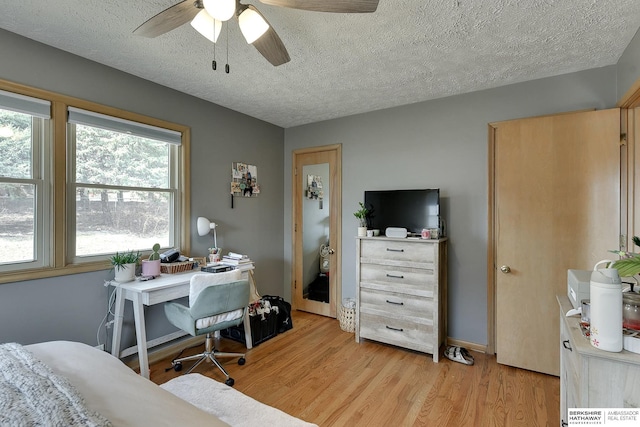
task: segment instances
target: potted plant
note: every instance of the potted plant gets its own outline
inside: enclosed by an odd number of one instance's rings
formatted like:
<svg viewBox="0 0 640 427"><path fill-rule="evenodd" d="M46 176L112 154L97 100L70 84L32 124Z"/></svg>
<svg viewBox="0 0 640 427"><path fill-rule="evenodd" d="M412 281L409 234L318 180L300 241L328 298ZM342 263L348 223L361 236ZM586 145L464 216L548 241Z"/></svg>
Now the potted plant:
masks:
<svg viewBox="0 0 640 427"><path fill-rule="evenodd" d="M161 264L159 250L161 245L157 243L153 245L152 252L147 260L142 260L142 275L149 277L156 277L160 275L161 271Z"/></svg>
<svg viewBox="0 0 640 427"><path fill-rule="evenodd" d="M134 280L136 266L139 261L141 256L140 252L131 250L126 252L117 252L109 258L109 259L115 270L115 281L122 283Z"/></svg>
<svg viewBox="0 0 640 427"><path fill-rule="evenodd" d="M354 216L359 219L358 236L361 237L366 236L367 226L367 219L369 211L365 206L363 202L359 202L360 207L355 213L354 211Z"/></svg>
<svg viewBox="0 0 640 427"><path fill-rule="evenodd" d="M610 268L615 268L618 270L620 277L631 277L640 274L640 254L632 252L615 250L608 251L614 253L620 256L620 259L609 265ZM640 238L637 236L633 236L632 240L635 246L640 246Z"/></svg>

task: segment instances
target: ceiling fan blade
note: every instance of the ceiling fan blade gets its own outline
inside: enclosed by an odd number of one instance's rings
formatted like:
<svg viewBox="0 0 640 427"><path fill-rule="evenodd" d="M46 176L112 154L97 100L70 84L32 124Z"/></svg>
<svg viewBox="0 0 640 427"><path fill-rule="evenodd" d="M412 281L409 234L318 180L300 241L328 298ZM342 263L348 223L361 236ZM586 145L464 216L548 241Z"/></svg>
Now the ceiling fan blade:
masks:
<svg viewBox="0 0 640 427"><path fill-rule="evenodd" d="M252 43L253 45L272 65L277 66L284 64L290 61L290 57L284 44L276 32L263 15L254 6L249 5L249 7L260 15L270 26L264 34Z"/></svg>
<svg viewBox="0 0 640 427"><path fill-rule="evenodd" d="M172 30L192 20L198 13L200 9L196 7L194 0L185 0L177 4L168 8L149 19L133 31L134 34L151 38L156 37Z"/></svg>
<svg viewBox="0 0 640 427"><path fill-rule="evenodd" d="M379 0L259 0L264 4L304 10L324 12L343 13L368 13L375 12L378 6Z"/></svg>

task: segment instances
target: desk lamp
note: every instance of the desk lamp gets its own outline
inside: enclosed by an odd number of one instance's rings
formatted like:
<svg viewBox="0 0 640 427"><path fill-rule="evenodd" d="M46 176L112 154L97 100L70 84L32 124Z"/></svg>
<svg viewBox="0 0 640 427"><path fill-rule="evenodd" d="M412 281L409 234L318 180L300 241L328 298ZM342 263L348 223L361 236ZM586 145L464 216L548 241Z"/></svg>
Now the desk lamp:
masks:
<svg viewBox="0 0 640 427"><path fill-rule="evenodd" d="M214 248L217 248L216 223L210 221L204 217L198 217L197 222L197 231L200 236L204 236L208 234L213 229L214 243Z"/></svg>

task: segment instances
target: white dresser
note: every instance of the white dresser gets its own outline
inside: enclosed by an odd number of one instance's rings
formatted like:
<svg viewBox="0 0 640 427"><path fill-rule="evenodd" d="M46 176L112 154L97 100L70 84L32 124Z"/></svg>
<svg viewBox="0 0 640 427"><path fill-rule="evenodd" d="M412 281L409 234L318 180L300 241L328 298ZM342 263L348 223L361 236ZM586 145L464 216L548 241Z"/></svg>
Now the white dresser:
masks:
<svg viewBox="0 0 640 427"><path fill-rule="evenodd" d="M382 237L357 237L357 293L356 297L357 309L355 338L357 343L364 338L432 354L434 362L438 362L440 345L446 340L446 310L447 304L446 277L446 238L437 240L407 238L401 239Z"/></svg>
<svg viewBox="0 0 640 427"><path fill-rule="evenodd" d="M565 313L573 308L567 296L558 296L560 311L560 407L561 425L568 425L567 410L571 408L640 408L640 354L635 353L624 350L618 353L604 351L593 347L580 330L580 316L565 317Z"/></svg>

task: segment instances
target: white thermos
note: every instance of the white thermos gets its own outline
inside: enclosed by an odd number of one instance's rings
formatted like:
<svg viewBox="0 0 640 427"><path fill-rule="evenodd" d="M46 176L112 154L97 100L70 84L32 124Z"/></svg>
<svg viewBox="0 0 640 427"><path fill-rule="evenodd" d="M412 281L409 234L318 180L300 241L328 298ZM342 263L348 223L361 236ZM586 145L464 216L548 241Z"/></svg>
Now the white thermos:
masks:
<svg viewBox="0 0 640 427"><path fill-rule="evenodd" d="M617 268L597 268L601 264L606 263L610 265L613 261L603 260L596 264L591 275L590 286L590 316L590 339L591 345L599 349L614 352L621 352L623 348L622 305L622 285Z"/></svg>

